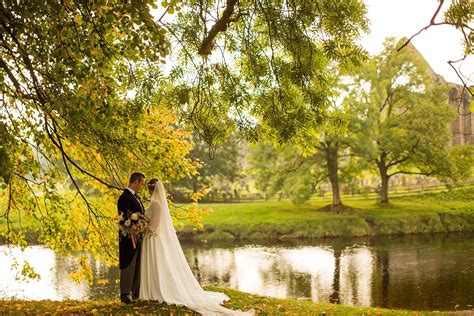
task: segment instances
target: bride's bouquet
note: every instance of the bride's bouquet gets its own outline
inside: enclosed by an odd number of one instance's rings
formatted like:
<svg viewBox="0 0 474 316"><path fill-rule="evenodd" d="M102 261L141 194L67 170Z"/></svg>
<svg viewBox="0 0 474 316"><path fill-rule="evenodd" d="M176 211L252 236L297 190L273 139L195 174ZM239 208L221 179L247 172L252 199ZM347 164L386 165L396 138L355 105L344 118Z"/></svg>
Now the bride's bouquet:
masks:
<svg viewBox="0 0 474 316"><path fill-rule="evenodd" d="M136 249L136 239L138 235L144 233L147 229L150 222L150 219L146 216L140 213L136 212L131 214L127 219L124 219L123 215L121 212L118 219L119 223L120 231L123 236L129 236L132 240L133 248Z"/></svg>

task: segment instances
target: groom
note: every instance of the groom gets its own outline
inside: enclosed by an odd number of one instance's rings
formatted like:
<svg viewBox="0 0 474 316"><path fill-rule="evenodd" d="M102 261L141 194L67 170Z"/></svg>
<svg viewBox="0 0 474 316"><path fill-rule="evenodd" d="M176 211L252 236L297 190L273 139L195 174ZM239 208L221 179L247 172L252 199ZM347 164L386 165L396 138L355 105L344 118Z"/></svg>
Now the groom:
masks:
<svg viewBox="0 0 474 316"><path fill-rule="evenodd" d="M119 257L120 279L120 300L126 304L132 303L132 299L139 299L140 282L140 265L141 239L137 238L136 248L133 247L131 236L124 236L119 232ZM123 215L123 221L125 221L134 213L140 213L144 214L144 208L142 203L136 193L141 191L145 183L145 176L141 173L136 172L131 175L128 186L119 197L117 205L119 214ZM130 298L130 293L133 298Z"/></svg>

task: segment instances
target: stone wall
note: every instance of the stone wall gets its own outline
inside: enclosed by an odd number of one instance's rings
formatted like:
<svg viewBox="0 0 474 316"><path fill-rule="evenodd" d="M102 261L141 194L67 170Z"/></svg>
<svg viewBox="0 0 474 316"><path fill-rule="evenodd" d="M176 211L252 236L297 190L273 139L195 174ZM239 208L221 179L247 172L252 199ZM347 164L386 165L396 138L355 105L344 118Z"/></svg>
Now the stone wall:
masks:
<svg viewBox="0 0 474 316"><path fill-rule="evenodd" d="M449 92L449 103L455 110L458 114L457 116L450 125L450 127L453 136L451 141L451 145L454 146L466 144L474 145L474 114L470 110L470 105L471 99L468 91L463 90L461 86L453 86Z"/></svg>

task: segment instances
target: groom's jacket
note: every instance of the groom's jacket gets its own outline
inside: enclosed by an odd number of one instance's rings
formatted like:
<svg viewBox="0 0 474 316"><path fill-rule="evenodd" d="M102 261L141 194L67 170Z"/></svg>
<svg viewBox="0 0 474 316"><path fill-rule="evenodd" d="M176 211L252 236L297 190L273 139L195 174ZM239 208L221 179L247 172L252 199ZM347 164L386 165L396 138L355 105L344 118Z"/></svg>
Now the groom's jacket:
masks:
<svg viewBox="0 0 474 316"><path fill-rule="evenodd" d="M127 220L133 213L140 213L144 214L144 209L143 205L139 199L135 196L127 189L125 189L119 198L117 203L118 213L123 215L123 221ZM140 247L140 240L137 241L137 246L134 250L131 237L122 235L119 231L119 268L122 269L126 268L130 263L135 253Z"/></svg>

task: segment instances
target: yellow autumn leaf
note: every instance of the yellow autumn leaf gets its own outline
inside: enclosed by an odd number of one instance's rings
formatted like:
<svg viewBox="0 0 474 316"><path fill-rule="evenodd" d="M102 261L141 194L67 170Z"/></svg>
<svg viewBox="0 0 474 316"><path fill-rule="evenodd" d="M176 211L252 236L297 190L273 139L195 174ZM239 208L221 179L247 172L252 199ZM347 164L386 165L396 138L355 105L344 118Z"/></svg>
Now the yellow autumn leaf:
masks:
<svg viewBox="0 0 474 316"><path fill-rule="evenodd" d="M82 25L83 21L82 16L80 15L76 15L74 18L75 23L79 25Z"/></svg>
<svg viewBox="0 0 474 316"><path fill-rule="evenodd" d="M106 279L99 279L98 281L97 279L97 284L100 285L105 285L109 283L110 282Z"/></svg>

